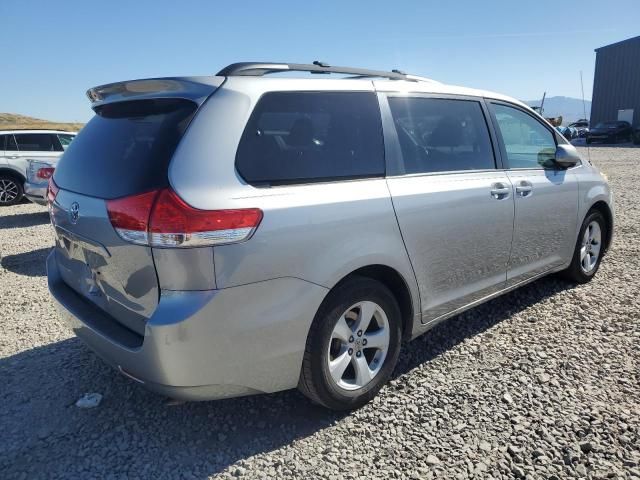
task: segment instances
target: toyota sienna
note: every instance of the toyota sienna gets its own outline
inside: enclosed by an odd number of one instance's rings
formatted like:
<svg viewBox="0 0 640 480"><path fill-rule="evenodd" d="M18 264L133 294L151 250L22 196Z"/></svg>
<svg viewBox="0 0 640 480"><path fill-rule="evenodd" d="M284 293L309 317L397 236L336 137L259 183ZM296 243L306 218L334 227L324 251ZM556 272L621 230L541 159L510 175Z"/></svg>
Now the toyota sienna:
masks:
<svg viewBox="0 0 640 480"><path fill-rule="evenodd" d="M403 342L417 337L447 318L555 271L580 284L592 280L612 239L614 218L612 196L605 178L538 114L517 100L490 92L451 86L398 71L386 72L315 64L243 63L230 65L214 76L135 80L94 87L87 92L95 114L64 153L49 184L48 203L57 243L47 260L49 288L64 318L86 344L121 373L152 390L176 399L204 400L299 388L311 400L332 409L355 409L370 400L391 376Z"/></svg>

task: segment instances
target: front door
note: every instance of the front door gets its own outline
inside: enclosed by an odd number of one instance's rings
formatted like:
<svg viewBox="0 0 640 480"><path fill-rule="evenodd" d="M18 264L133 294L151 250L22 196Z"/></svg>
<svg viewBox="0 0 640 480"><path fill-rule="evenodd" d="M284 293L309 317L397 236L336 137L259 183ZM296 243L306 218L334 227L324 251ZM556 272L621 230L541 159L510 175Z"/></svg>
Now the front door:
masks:
<svg viewBox="0 0 640 480"><path fill-rule="evenodd" d="M415 272L421 295L423 322L428 322L503 288L505 284L507 264L512 238L514 209L513 191L507 174L497 168L483 104L476 99L389 96L380 104L388 119L385 124L388 166L388 183L400 228Z"/></svg>
<svg viewBox="0 0 640 480"><path fill-rule="evenodd" d="M550 128L532 115L517 107L501 103L492 103L492 109L501 139L501 143L509 177L515 189L515 217L513 243L507 276L509 286L541 274L570 261L575 246L578 208L578 181L572 170L563 170L556 167L553 161L557 145L555 135Z"/></svg>

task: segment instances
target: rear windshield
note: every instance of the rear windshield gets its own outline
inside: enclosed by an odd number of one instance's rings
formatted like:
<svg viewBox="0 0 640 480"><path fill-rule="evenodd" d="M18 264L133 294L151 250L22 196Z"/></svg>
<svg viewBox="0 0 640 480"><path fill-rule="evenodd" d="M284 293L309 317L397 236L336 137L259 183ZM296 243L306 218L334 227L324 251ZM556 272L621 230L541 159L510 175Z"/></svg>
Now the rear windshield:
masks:
<svg viewBox="0 0 640 480"><path fill-rule="evenodd" d="M180 99L156 99L131 101L105 105L99 108L95 115L68 146L55 171L54 180L60 188L100 198L112 199L163 187L168 185L168 165L177 146L197 107L196 103Z"/></svg>

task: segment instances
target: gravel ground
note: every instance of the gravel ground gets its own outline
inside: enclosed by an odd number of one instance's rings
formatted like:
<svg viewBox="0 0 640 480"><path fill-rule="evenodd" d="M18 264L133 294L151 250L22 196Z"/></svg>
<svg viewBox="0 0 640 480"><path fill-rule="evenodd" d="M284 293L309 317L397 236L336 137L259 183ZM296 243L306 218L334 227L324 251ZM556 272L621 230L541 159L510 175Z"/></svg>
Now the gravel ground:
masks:
<svg viewBox="0 0 640 480"><path fill-rule="evenodd" d="M370 405L350 414L333 414L311 405L296 391L223 401L172 405L109 369L65 329L58 319L47 293L44 260L53 238L44 209L27 203L0 211L0 428L0 478L196 478L217 477L278 478L512 478L541 479L586 478L640 478L640 193L640 148L592 148L590 158L608 174L616 194L617 224L615 243L593 283L576 287L550 277L456 317L405 347L393 380ZM95 409L79 409L74 403L88 391L103 394L102 403Z"/></svg>

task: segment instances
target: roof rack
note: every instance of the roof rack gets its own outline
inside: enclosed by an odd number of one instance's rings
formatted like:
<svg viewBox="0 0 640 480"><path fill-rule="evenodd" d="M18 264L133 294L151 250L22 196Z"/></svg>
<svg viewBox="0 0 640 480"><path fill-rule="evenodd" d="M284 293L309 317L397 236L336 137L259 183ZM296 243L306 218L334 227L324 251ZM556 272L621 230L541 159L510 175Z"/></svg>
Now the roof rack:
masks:
<svg viewBox="0 0 640 480"><path fill-rule="evenodd" d="M285 72L308 72L314 74L324 74L335 73L352 75L356 78L376 77L397 80L419 81L424 80L419 77L407 74L399 70L385 71L381 71L349 67L332 66L324 62L314 61L313 64L279 63L253 62L244 62L232 64L224 68L217 73L218 76L262 76L266 74Z"/></svg>

